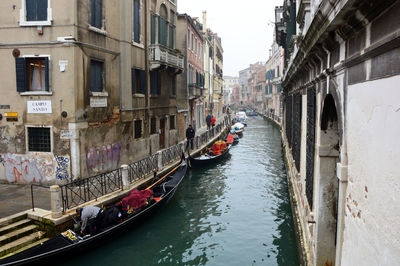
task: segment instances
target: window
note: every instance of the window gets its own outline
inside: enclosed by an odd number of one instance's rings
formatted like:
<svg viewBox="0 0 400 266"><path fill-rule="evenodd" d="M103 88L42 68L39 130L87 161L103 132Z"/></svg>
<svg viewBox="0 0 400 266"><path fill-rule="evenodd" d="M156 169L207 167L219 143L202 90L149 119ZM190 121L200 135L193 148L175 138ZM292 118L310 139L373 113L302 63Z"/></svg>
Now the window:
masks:
<svg viewBox="0 0 400 266"><path fill-rule="evenodd" d="M170 81L170 96L175 96L176 94L176 79L174 75L172 75Z"/></svg>
<svg viewBox="0 0 400 266"><path fill-rule="evenodd" d="M47 25L51 25L51 15L50 0L22 0L22 6L20 10L20 26L34 26Z"/></svg>
<svg viewBox="0 0 400 266"><path fill-rule="evenodd" d="M50 128L40 127L29 127L27 128L28 136L28 151L35 152L51 152L51 143Z"/></svg>
<svg viewBox="0 0 400 266"><path fill-rule="evenodd" d="M168 28L168 13L167 9L163 3L160 8L160 15L158 18L158 43L162 45L167 46Z"/></svg>
<svg viewBox="0 0 400 266"><path fill-rule="evenodd" d="M142 120L136 120L134 123L135 130L134 135L135 139L138 139L142 137Z"/></svg>
<svg viewBox="0 0 400 266"><path fill-rule="evenodd" d="M156 122L157 124L157 119L156 117L152 117L151 119L150 128L150 134L155 134L157 133Z"/></svg>
<svg viewBox="0 0 400 266"><path fill-rule="evenodd" d="M155 31L156 19L154 15L152 14L150 18L151 34L151 44L155 44L155 39L156 35Z"/></svg>
<svg viewBox="0 0 400 266"><path fill-rule="evenodd" d="M161 73L158 71L151 71L150 74L150 85L151 95L160 95L161 93Z"/></svg>
<svg viewBox="0 0 400 266"><path fill-rule="evenodd" d="M91 26L100 29L102 28L102 11L103 1L101 0L91 0Z"/></svg>
<svg viewBox="0 0 400 266"><path fill-rule="evenodd" d="M197 56L197 40L195 38L195 53Z"/></svg>
<svg viewBox="0 0 400 266"><path fill-rule="evenodd" d="M174 49L174 37L175 29L174 27L170 25L169 28L169 48Z"/></svg>
<svg viewBox="0 0 400 266"><path fill-rule="evenodd" d="M137 43L140 43L140 0L134 0L133 5L133 41Z"/></svg>
<svg viewBox="0 0 400 266"><path fill-rule="evenodd" d="M24 58L16 58L16 70L17 90L18 92L33 91L49 91L49 57L26 57Z"/></svg>
<svg viewBox="0 0 400 266"><path fill-rule="evenodd" d="M192 36L194 36L192 32L191 37L191 50L193 51L194 46L193 43L194 39L193 41L194 37Z"/></svg>
<svg viewBox="0 0 400 266"><path fill-rule="evenodd" d="M103 62L98 61L94 60L91 60L90 71L90 82L91 86L90 90L93 92L102 92L103 90Z"/></svg>
<svg viewBox="0 0 400 266"><path fill-rule="evenodd" d="M142 70L132 68L131 75L132 73L132 94L145 94L146 92L146 72Z"/></svg>
<svg viewBox="0 0 400 266"><path fill-rule="evenodd" d="M175 125L175 117L176 116L172 115L170 117L170 130L172 130L176 128Z"/></svg>
<svg viewBox="0 0 400 266"><path fill-rule="evenodd" d="M159 21L158 25L159 25L158 31L158 35L159 41L158 39L159 44L166 46L167 46L167 38L168 24L167 20L163 18L161 17L162 16L158 17Z"/></svg>

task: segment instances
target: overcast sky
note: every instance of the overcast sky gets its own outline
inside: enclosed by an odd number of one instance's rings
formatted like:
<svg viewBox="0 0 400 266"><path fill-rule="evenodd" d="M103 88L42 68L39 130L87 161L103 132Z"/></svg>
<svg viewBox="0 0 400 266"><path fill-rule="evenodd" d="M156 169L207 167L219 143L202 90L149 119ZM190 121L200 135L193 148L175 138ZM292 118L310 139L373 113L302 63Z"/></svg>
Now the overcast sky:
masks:
<svg viewBox="0 0 400 266"><path fill-rule="evenodd" d="M224 75L237 76L239 71L246 68L252 63L259 61L266 61L268 56L268 52L271 47L274 27L271 23L274 21L274 7L283 4L283 0L249 0L245 1L241 0L178 0L178 13L186 13L192 17L199 17L202 23L202 11L207 10L207 27L219 35L222 39L222 44L224 51Z"/></svg>

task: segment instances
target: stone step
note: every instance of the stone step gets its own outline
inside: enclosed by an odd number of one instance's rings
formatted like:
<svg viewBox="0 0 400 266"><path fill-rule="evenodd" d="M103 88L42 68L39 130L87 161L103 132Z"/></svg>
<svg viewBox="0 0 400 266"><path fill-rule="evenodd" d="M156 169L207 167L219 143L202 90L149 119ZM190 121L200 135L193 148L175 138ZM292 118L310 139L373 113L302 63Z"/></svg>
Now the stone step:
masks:
<svg viewBox="0 0 400 266"><path fill-rule="evenodd" d="M42 238L35 242L33 242L29 244L25 245L21 248L17 250L13 251L14 250L9 250L9 253L6 253L6 255L2 257L0 257L0 259L3 259L15 254L16 254L23 251L36 246L41 244L46 241L50 239L48 238ZM1 253L1 249L0 247L0 251Z"/></svg>
<svg viewBox="0 0 400 266"><path fill-rule="evenodd" d="M12 231L20 228L26 226L32 222L32 220L28 219L23 219L11 224L1 227L0 228L0 236L8 233Z"/></svg>
<svg viewBox="0 0 400 266"><path fill-rule="evenodd" d="M38 231L40 232L34 232L28 235L26 235L11 242L1 246L0 249L0 257L8 256L9 254L21 249L22 249L35 242L42 238L44 236L44 232Z"/></svg>
<svg viewBox="0 0 400 266"><path fill-rule="evenodd" d="M8 225L16 222L27 218L27 216L26 212L22 212L24 213L19 213L3 218L0 219L0 227L6 226Z"/></svg>
<svg viewBox="0 0 400 266"><path fill-rule="evenodd" d="M37 225L29 225L24 227L10 232L1 236L0 237L0 245L3 245L11 242L19 238L23 237L36 231L37 231L38 227Z"/></svg>

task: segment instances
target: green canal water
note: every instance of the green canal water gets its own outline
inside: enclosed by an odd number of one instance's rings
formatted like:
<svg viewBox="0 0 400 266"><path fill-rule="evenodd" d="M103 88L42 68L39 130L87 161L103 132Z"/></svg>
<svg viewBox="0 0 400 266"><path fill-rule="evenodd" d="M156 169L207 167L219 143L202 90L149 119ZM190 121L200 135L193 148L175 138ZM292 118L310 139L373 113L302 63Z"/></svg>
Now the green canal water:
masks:
<svg viewBox="0 0 400 266"><path fill-rule="evenodd" d="M299 265L295 235L281 145L280 131L275 126L259 117L253 117L248 120L248 125L239 144L231 149L230 155L222 162L207 168L189 170L174 197L165 208L134 228L129 232L74 259L66 261L64 265L236 265Z"/></svg>

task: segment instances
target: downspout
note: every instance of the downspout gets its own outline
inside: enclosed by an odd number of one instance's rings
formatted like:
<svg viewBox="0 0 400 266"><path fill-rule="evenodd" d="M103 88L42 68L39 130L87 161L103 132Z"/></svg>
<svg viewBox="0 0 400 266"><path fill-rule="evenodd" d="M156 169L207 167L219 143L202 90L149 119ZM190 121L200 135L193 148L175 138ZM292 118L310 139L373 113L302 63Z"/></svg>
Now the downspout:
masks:
<svg viewBox="0 0 400 266"><path fill-rule="evenodd" d="M145 113L144 122L149 121L149 110L150 104L149 106L150 101L149 84L149 77L150 73L149 72L148 52L148 5L147 0L144 1L145 17L145 31L144 38L145 58L145 64L146 80L145 82L146 86L145 105Z"/></svg>

